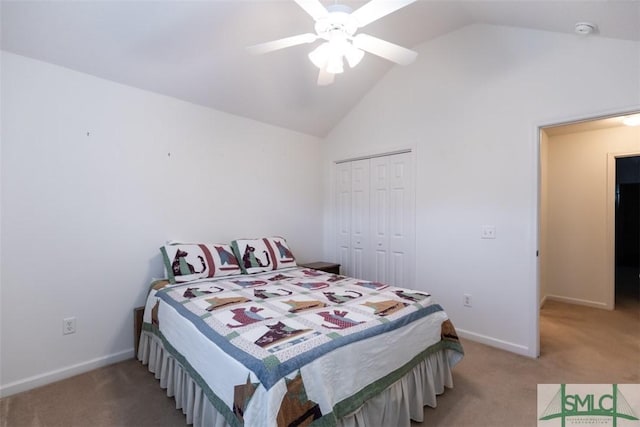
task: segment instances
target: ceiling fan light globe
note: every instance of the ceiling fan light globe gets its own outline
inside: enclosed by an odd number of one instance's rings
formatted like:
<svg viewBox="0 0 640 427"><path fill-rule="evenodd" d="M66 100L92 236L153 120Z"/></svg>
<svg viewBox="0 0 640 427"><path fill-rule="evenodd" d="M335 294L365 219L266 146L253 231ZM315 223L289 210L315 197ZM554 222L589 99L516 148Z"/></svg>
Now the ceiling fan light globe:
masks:
<svg viewBox="0 0 640 427"><path fill-rule="evenodd" d="M335 36L327 43L328 45L329 56L343 55L350 43L341 35L337 35L339 36Z"/></svg>
<svg viewBox="0 0 640 427"><path fill-rule="evenodd" d="M327 65L328 59L330 54L329 49L328 43L325 42L308 54L310 60L317 68L322 69Z"/></svg>
<svg viewBox="0 0 640 427"><path fill-rule="evenodd" d="M364 56L364 51L361 50L354 47L354 46L350 45L350 47L345 53L345 57L351 69L358 65Z"/></svg>
<svg viewBox="0 0 640 427"><path fill-rule="evenodd" d="M336 55L329 57L329 58L327 62L326 70L328 73L335 74L339 74L344 72L344 69L342 55Z"/></svg>

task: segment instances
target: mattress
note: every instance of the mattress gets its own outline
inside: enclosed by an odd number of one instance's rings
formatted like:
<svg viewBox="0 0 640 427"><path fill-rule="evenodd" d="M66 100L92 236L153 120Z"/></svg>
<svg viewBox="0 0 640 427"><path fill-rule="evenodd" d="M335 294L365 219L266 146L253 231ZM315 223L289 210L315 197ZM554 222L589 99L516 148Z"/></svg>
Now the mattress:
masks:
<svg viewBox="0 0 640 427"><path fill-rule="evenodd" d="M442 308L428 293L296 267L249 275L240 275L175 284L160 280L153 284L146 303L142 336L138 356L153 371L187 415L187 421L197 425L264 426L299 425L364 425L367 417L382 411L395 420L394 425L408 424L410 417L420 421L423 404L435 405L435 395L452 386L450 369L462 358L463 351L451 322ZM392 401L394 409L383 410Z"/></svg>

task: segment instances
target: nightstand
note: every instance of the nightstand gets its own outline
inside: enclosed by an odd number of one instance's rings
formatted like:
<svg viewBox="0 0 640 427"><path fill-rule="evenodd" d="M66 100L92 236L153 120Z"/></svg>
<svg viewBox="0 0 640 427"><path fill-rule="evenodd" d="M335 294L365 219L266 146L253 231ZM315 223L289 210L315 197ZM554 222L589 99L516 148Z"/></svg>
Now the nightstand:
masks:
<svg viewBox="0 0 640 427"><path fill-rule="evenodd" d="M313 269L323 271L332 274L340 274L340 264L335 263L323 262L311 262L313 263L300 264L301 267Z"/></svg>

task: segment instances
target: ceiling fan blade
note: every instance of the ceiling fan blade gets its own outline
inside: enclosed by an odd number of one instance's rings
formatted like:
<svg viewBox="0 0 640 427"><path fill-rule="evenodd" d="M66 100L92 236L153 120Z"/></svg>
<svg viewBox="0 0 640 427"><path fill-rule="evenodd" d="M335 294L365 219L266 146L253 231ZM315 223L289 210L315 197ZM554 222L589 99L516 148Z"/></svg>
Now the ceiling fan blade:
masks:
<svg viewBox="0 0 640 427"><path fill-rule="evenodd" d="M327 9L321 4L319 0L294 0L297 4L307 12L313 19L317 21L318 19L323 17L327 15L328 13Z"/></svg>
<svg viewBox="0 0 640 427"><path fill-rule="evenodd" d="M329 85L333 83L335 78L335 74L327 72L325 68L321 68L319 72L317 83L320 86L325 86Z"/></svg>
<svg viewBox="0 0 640 427"><path fill-rule="evenodd" d="M365 34L358 34L353 39L353 45L358 48L373 54L384 58L401 65L408 65L414 61L417 56L417 52L372 36Z"/></svg>
<svg viewBox="0 0 640 427"><path fill-rule="evenodd" d="M355 19L359 28L363 27L368 24L376 20L410 4L418 0L372 0L350 14Z"/></svg>
<svg viewBox="0 0 640 427"><path fill-rule="evenodd" d="M316 34L307 33L280 39L255 45L246 48L249 53L254 54L262 54L277 50L302 44L314 42L318 37Z"/></svg>

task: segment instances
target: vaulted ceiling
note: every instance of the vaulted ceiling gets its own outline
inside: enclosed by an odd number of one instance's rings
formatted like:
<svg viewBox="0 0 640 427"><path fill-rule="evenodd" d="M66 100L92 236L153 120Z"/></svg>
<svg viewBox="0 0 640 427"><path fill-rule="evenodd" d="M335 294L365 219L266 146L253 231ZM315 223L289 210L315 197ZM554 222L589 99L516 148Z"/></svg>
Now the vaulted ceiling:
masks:
<svg viewBox="0 0 640 427"><path fill-rule="evenodd" d="M250 55L245 48L251 45L302 33L313 32L313 19L292 0L131 1L3 1L1 12L2 49L124 84L167 95L219 110L317 136L325 136L394 64L368 53L357 67L337 76L334 84L323 87L316 86L317 69L306 57L315 45L301 45L259 56ZM486 23L573 34L575 22L589 21L598 25L598 31L594 36L640 41L640 0L564 0L552 1L530 0L497 1L420 0L365 27L362 31L409 48L470 24ZM339 1L355 10L365 1ZM321 0L326 5L335 3Z"/></svg>

